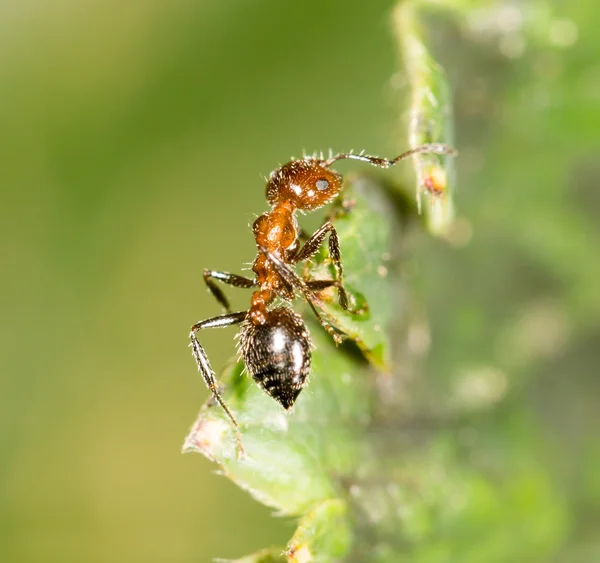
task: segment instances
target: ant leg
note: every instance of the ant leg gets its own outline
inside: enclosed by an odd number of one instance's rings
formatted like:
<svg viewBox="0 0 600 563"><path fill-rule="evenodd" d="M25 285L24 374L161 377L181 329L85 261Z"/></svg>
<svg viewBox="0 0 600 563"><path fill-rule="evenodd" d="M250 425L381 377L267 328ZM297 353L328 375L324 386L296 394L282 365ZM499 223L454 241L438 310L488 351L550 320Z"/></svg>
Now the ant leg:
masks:
<svg viewBox="0 0 600 563"><path fill-rule="evenodd" d="M215 317L201 321L192 326L190 335L192 351L200 372L207 386L211 392L214 398L223 409L233 424L236 436L236 441L240 455L244 456L244 450L242 444L238 423L219 393L214 372L209 362L207 354L200 344L196 335L197 331L207 328L216 328L225 327L240 323L246 318L247 312L245 311Z"/></svg>
<svg viewBox="0 0 600 563"><path fill-rule="evenodd" d="M340 281L331 279L324 279L320 280L304 280L307 287L312 291L319 292L329 288L330 287L338 287Z"/></svg>
<svg viewBox="0 0 600 563"><path fill-rule="evenodd" d="M230 313L230 305L222 290L217 286L213 280L215 280L240 288L248 288L256 286L256 281L251 279L226 272L216 271L205 269L203 273L204 280L211 293L222 306L226 312Z"/></svg>
<svg viewBox="0 0 600 563"><path fill-rule="evenodd" d="M327 221L312 235L292 259L292 263L295 263L311 259L317 252L323 243L325 237L329 232L329 253L336 270L336 277L339 282L337 285L339 293L339 304L344 310L348 310L349 306L348 296L343 284L343 268L341 260L339 240L336 229L330 221Z"/></svg>
<svg viewBox="0 0 600 563"><path fill-rule="evenodd" d="M286 283L301 292L311 308L317 319L323 327L332 337L337 344L342 343L342 336L328 323L324 320L316 308L315 303L321 302L311 291L305 282L299 277L297 273L293 270L277 256L264 247L260 246L259 249L273 265L278 274L281 276Z"/></svg>
<svg viewBox="0 0 600 563"><path fill-rule="evenodd" d="M329 158L329 159L322 161L322 166L328 167L338 160L349 159L362 161L382 168L387 168L407 158L416 154L437 154L442 155L457 156L458 152L453 148L447 145L439 143L429 143L413 148L403 153L392 159L387 159L368 155L360 153L356 154L352 153L340 153Z"/></svg>
<svg viewBox="0 0 600 563"><path fill-rule="evenodd" d="M330 287L336 287L340 293L346 291L339 280L305 280L306 285L311 291L315 292L319 292L329 288ZM348 301L345 302L345 307L341 302L340 298L340 306L346 311L352 314L364 314L368 307L367 307L366 303L364 307L357 309L350 309Z"/></svg>

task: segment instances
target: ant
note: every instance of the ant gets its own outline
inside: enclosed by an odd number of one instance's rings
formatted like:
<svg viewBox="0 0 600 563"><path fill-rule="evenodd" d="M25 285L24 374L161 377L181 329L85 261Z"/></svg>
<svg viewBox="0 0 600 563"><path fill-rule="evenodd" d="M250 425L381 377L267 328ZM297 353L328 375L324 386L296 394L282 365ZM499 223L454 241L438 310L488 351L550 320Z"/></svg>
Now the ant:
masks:
<svg viewBox="0 0 600 563"><path fill-rule="evenodd" d="M204 380L218 404L222 407L234 426L239 455L244 453L238 423L219 393L215 377L204 348L199 343L196 333L201 329L226 327L240 324L239 352L249 373L257 384L286 410L291 408L307 381L310 371L312 343L308 329L301 316L287 306L270 307L276 297L291 303L295 298L296 291L302 294L320 323L338 344L342 341L341 335L323 319L316 307L321 301L317 294L326 289L334 287L338 290L338 302L342 309L354 313L360 313L350 309L348 295L343 283L343 274L338 235L333 224L328 220L310 237L303 236L296 218L296 211L313 211L332 202L342 190L342 176L330 168L335 162L346 159L358 160L382 168L387 168L413 155L420 153L456 155L456 151L447 145L432 143L416 147L390 160L365 154L341 153L327 159L312 157L292 160L271 173L266 186L266 197L271 209L258 217L252 227L258 252L252 266L255 275L253 279L226 272L205 269L203 276L208 289L225 310L226 314L201 321L192 326L190 336L193 355ZM294 266L315 256L328 234L329 252L336 274L335 279L309 280L301 278L295 270ZM227 299L216 281L242 288L258 288L252 293L250 309L232 313ZM299 242L301 237L306 239L302 247Z"/></svg>

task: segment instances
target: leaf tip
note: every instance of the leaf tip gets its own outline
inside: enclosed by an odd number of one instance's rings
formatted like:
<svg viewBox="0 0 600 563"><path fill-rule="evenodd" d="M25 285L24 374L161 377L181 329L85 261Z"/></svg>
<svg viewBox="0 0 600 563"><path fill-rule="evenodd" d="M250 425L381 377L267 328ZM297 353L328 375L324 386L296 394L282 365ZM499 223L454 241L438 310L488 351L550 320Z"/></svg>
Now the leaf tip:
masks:
<svg viewBox="0 0 600 563"><path fill-rule="evenodd" d="M212 460L216 459L218 453L221 449L223 442L223 436L228 433L229 429L226 422L216 419L210 419L199 416L185 439L182 449L182 453L188 453L192 452L201 453Z"/></svg>

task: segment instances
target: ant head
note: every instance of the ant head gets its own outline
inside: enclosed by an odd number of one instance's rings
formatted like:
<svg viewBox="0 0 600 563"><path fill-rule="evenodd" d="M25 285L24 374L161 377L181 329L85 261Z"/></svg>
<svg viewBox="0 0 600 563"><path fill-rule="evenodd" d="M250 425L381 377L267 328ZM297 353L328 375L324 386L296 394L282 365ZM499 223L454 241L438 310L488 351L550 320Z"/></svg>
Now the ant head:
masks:
<svg viewBox="0 0 600 563"><path fill-rule="evenodd" d="M340 192L342 185L342 179L340 175L332 170L321 160L310 158L291 161L273 172L268 180L266 192L268 201L272 205L285 201L290 201L297 209L311 211L331 202Z"/></svg>
<svg viewBox="0 0 600 563"><path fill-rule="evenodd" d="M260 387L286 409L291 408L306 382L310 370L311 354L311 342L308 330L301 316L288 307L279 307L267 312L265 324L245 324L240 334L240 354L250 374Z"/></svg>

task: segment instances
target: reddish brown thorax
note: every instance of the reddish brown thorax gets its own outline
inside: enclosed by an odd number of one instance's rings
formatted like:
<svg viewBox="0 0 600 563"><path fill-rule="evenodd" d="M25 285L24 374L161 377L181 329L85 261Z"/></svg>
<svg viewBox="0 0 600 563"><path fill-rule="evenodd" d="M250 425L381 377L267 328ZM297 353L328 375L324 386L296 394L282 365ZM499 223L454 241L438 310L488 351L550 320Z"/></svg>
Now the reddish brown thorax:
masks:
<svg viewBox="0 0 600 563"><path fill-rule="evenodd" d="M310 158L294 160L273 171L269 178L266 187L266 197L272 208L257 218L253 225L253 231L258 249L262 247L279 256L285 261L289 261L297 250L299 230L295 214L297 210L311 211L329 203L338 195L342 187L342 177L324 165L324 161ZM264 323L267 308L277 294L281 295L285 298L293 299L293 293L289 292L275 269L262 252L259 252L252 268L261 289L253 294L249 315L250 321L256 324Z"/></svg>

